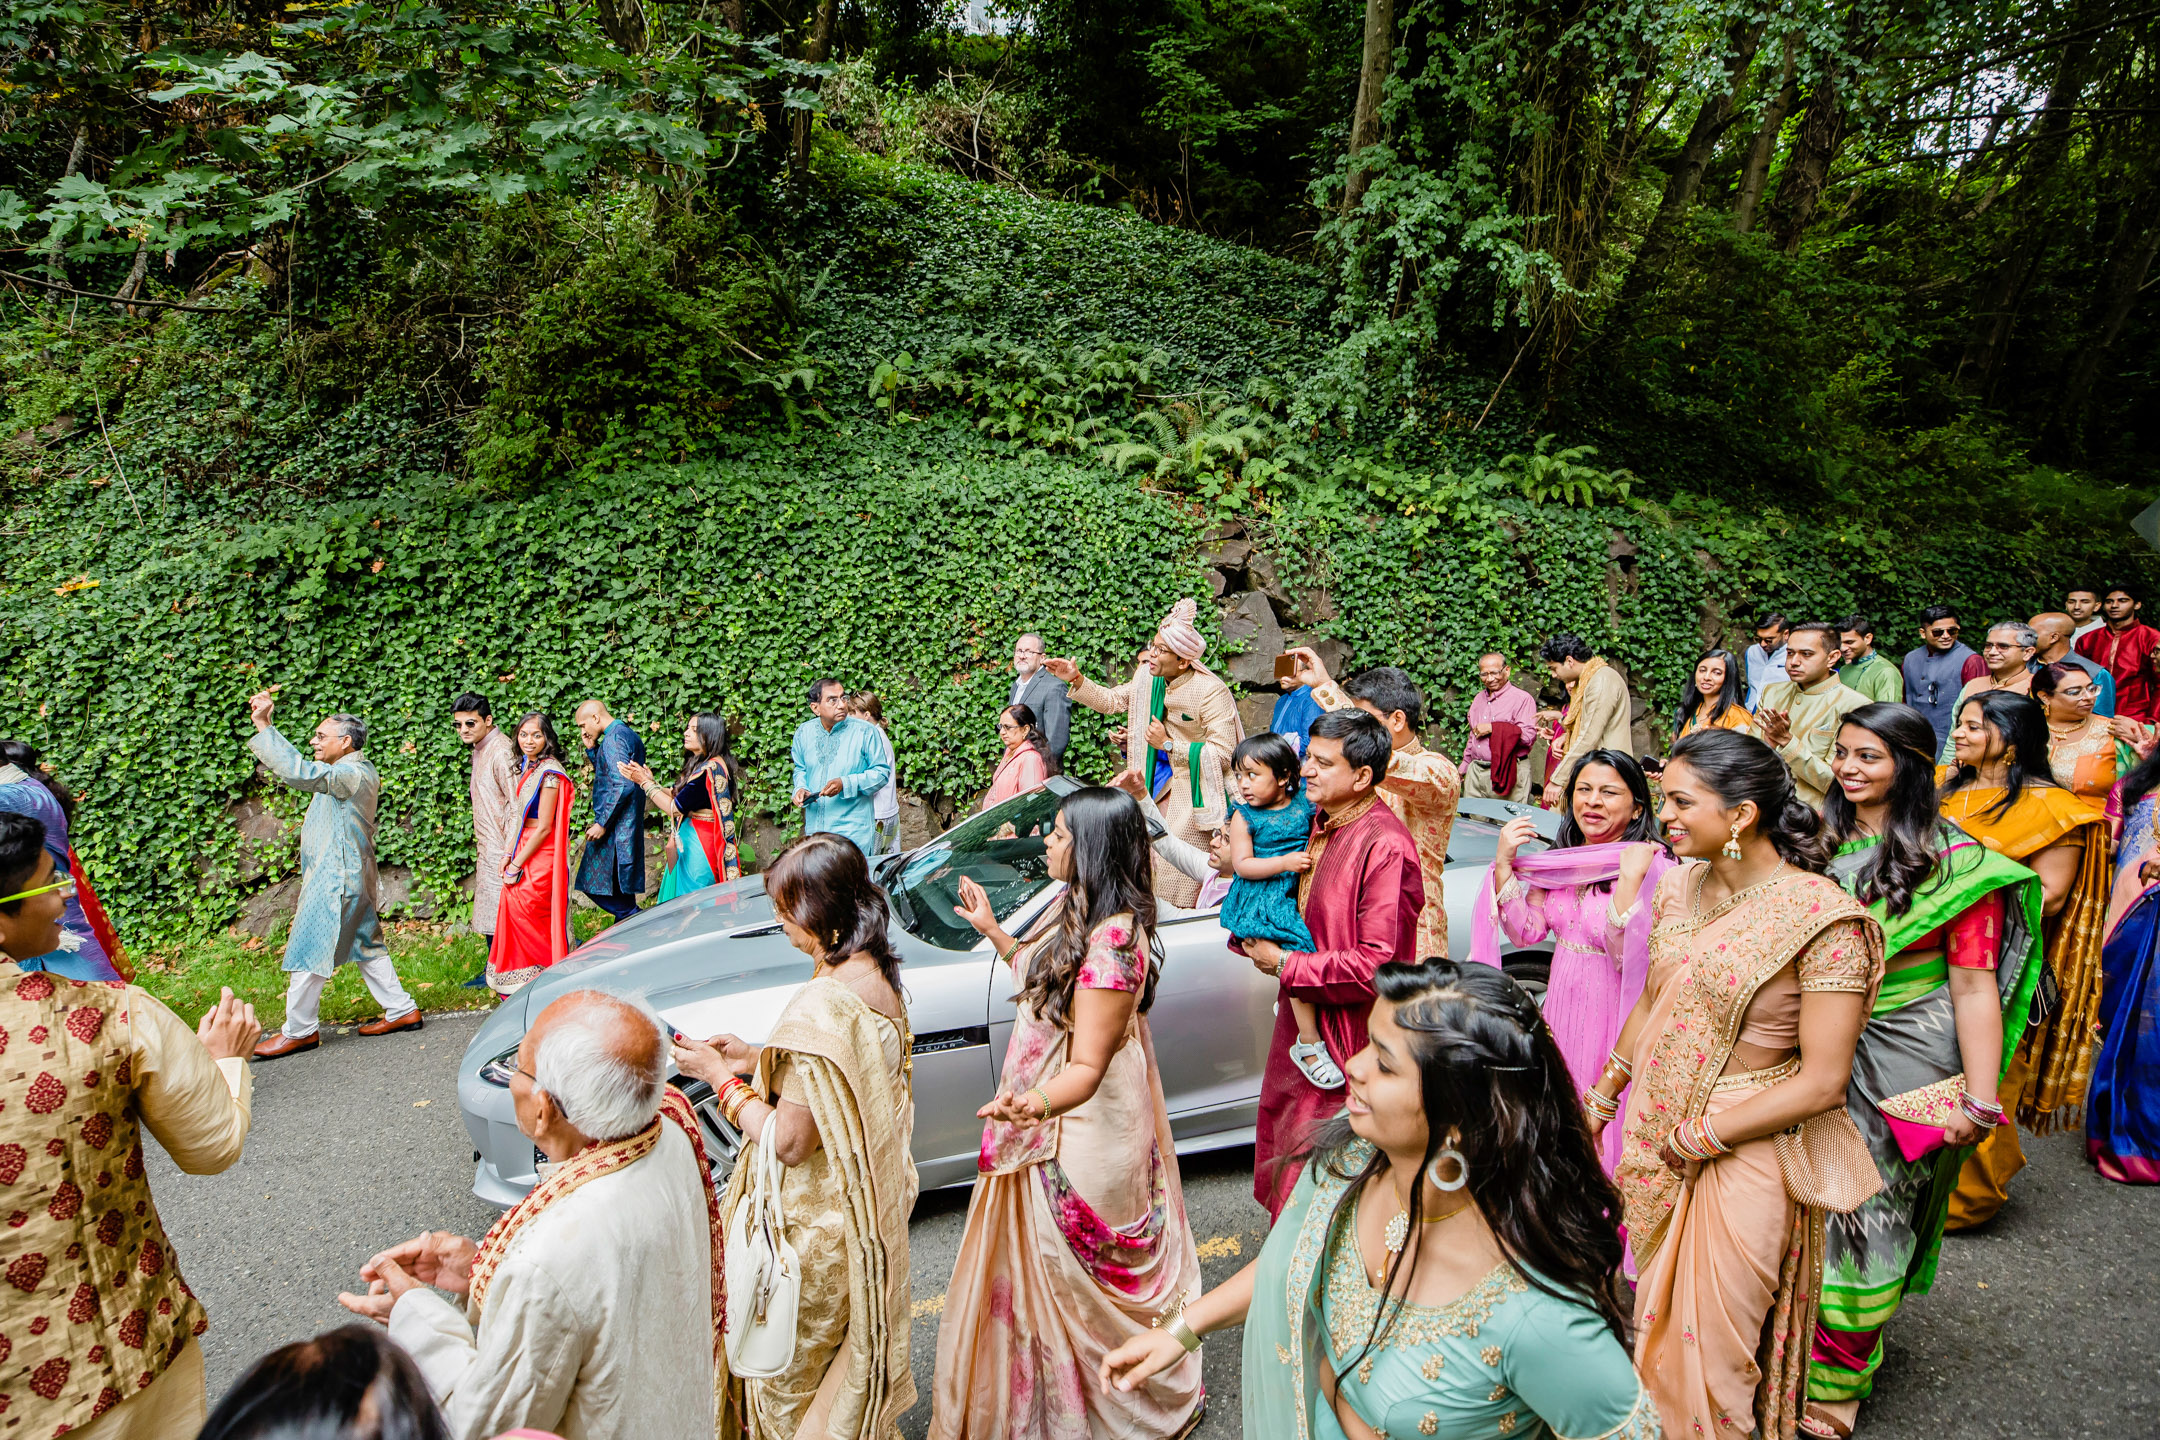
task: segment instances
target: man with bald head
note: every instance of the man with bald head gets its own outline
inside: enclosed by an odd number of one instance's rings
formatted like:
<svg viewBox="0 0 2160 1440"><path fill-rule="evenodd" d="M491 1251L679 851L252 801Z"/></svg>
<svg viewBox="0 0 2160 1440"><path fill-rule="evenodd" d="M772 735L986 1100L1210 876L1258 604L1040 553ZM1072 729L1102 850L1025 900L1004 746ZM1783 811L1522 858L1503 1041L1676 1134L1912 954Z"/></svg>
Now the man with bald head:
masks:
<svg viewBox="0 0 2160 1440"><path fill-rule="evenodd" d="M2114 680L2108 670L2097 662L2077 652L2073 645L2079 629L2073 616L2063 612L2043 612L2029 621L2037 639L2034 659L2037 664L2066 663L2080 667L2092 678L2097 696L2093 713L2102 717L2114 717L2116 709Z"/></svg>
<svg viewBox="0 0 2160 1440"><path fill-rule="evenodd" d="M617 922L635 913L645 885L642 790L621 776L622 764L645 765L646 753L641 737L631 727L612 717L604 701L586 700L575 711L575 720L594 771L592 791L593 821L587 826L576 886Z"/></svg>
<svg viewBox="0 0 2160 1440"><path fill-rule="evenodd" d="M375 1256L360 1270L369 1292L338 1297L349 1310L380 1322L418 1364L458 1440L476 1440L523 1428L580 1440L635 1436L701 1436L713 1433L715 1358L725 1306L717 1274L722 1243L717 1206L694 1116L681 1095L665 1084L667 1053L662 1022L643 1002L580 989L549 1003L528 1030L507 1080L519 1128L550 1162L540 1183L478 1242L446 1232L428 1232Z"/></svg>

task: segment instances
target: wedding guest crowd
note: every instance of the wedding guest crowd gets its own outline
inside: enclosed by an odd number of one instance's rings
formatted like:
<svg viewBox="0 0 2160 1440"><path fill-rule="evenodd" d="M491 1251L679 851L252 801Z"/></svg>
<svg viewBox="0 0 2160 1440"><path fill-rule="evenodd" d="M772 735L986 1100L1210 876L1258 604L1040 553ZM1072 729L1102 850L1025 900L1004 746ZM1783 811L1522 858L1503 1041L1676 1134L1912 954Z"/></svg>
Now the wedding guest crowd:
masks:
<svg viewBox="0 0 2160 1440"><path fill-rule="evenodd" d="M1253 1436L1851 1436L1877 1381L1887 1325L1932 1286L1945 1235L1992 1219L2025 1161L2017 1137L2084 1125L2091 1162L2111 1182L2160 1185L2160 784L2151 635L2131 588L2070 591L2063 611L1991 622L1976 658L1949 606L1923 610L1920 645L1893 668L1867 619L1763 621L1744 657L1710 644L1689 674L1664 759L1639 755L1626 674L1571 633L1538 649L1563 702L1540 788L1529 770L1541 712L1498 651L1479 657L1461 758L1426 743L1427 698L1406 668L1374 664L1338 684L1313 648L1292 647L1278 707L1302 733L1247 736L1188 599L1162 619L1130 680L1108 689L1023 634L985 810L1040 789L1061 772L1068 699L1124 722L1120 771L1107 786L1061 784L1041 863L1061 891L1012 931L972 877L956 881L954 915L983 939L1014 1009L936 1342L927 1432L939 1438L1183 1437L1226 1400ZM542 1007L504 1067L518 1127L544 1159L535 1188L478 1241L431 1230L373 1256L342 1303L385 1329L335 1331L273 1353L241 1379L202 1434L266 1435L263 1416L340 1426L365 1410L420 1436L888 1437L919 1396L911 1363L914 1045L890 907L870 860L893 846L895 756L876 694L813 684L790 762L804 829L763 871L774 918L809 970L762 1039L682 1036L639 998L575 989ZM358 716L324 718L306 760L275 728L268 690L252 698L253 751L276 781L309 792L285 1031L269 1040L229 990L195 1033L119 977L73 973L121 954L93 921L66 832L72 801L24 746L0 749L1 1036L66 1052L0 1112L0 1161L26 1154L20 1245L63 1257L0 1300L1 1358L56 1378L7 1412L90 1440L192 1434L203 1424L202 1309L180 1280L137 1161L108 1190L106 1167L146 1124L186 1171L230 1166L249 1127L248 1064L317 1046L322 985L351 961L384 1011L362 1034L420 1028L381 942L374 843L381 788ZM1149 1019L1163 975L1163 928L1206 908L1278 998L1258 1095L1252 1190L1271 1226L1249 1265L1205 1291ZM506 737L472 691L450 703L471 760L475 930L489 937L488 983L510 994L567 958L578 794L548 714L528 711ZM575 710L595 788L575 885L619 921L642 895L644 800L670 819L663 902L739 878L743 772L718 709L690 716L674 783L657 779L634 730L592 699ZM1468 938L1448 935L1445 870L1463 795L1514 803L1476 889ZM1206 1334L1243 1326L1237 1386L1208 1395L1198 1352ZM1551 946L1541 1000L1502 971L1502 949ZM715 1118L742 1144L718 1189L705 1143ZM35 1324L66 1293L67 1327Z"/></svg>

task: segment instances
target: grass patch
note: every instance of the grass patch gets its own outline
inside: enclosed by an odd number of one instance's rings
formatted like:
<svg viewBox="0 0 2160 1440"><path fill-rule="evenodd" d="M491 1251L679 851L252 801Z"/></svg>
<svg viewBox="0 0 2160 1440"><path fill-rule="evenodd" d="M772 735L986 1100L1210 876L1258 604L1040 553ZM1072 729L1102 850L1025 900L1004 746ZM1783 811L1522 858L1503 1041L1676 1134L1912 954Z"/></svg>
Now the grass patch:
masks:
<svg viewBox="0 0 2160 1440"><path fill-rule="evenodd" d="M134 955L137 982L192 1024L217 1001L222 988L229 985L240 998L253 1003L266 1033L283 1025L288 977L281 967L286 932L282 927L268 939L231 929L212 939ZM481 970L487 953L479 935L451 933L448 926L430 922L403 921L384 924L385 941L401 980L424 1012L490 1009L497 1001L492 990L464 988L463 983ZM324 993L319 1011L324 1025L349 1024L376 1018L380 1013L355 966L340 965ZM581 944L606 926L604 912L579 910L572 913L573 934Z"/></svg>

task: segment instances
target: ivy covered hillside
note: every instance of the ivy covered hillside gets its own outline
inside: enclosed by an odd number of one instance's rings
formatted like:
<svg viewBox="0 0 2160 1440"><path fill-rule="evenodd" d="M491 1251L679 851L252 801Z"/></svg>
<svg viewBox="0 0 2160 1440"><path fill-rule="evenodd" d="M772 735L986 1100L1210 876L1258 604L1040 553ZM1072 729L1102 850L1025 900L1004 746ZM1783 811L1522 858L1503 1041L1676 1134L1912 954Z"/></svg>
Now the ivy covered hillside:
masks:
<svg viewBox="0 0 2160 1440"><path fill-rule="evenodd" d="M1116 678L1174 600L1190 594L1257 718L1285 643L1410 669L1433 700L1431 739L1454 747L1479 653L1574 629L1624 669L1653 733L1665 725L1700 647L1765 612L1874 615L1886 651L1906 648L1919 607L1947 598L1982 618L2052 609L2073 577L2157 574L2128 520L2153 498L2149 297L2109 309L2122 270L2152 259L2149 16L2067 55L2065 20L1589 16L1494 5L1474 36L1455 13L1398 5L1375 73L1362 4L1112 5L1015 4L984 34L937 7L824 3L432 7L187 5L156 17L88 0L0 6L0 202L7 561L0 575L0 732L35 744L82 799L75 843L119 929L182 983L234 921L271 937L295 866L299 798L256 773L245 697L272 683L292 735L334 709L361 714L384 786L380 855L402 914L454 926L473 858L465 758L447 709L469 687L504 715L604 698L670 771L686 714L717 707L737 725L758 857L789 833L788 740L820 673L881 694L915 831L945 822L987 784L1018 631ZM1493 95L1462 78L1542 25L1587 68ZM1068 770L1093 781L1115 766L1102 717L1079 714ZM1591 154L1508 150L1554 105ZM2023 321L1992 341L1978 318L2012 264ZM1612 36L1580 27L1621 26L1651 78L1599 73ZM1982 95L1950 72L1985 61L2015 84Z"/></svg>

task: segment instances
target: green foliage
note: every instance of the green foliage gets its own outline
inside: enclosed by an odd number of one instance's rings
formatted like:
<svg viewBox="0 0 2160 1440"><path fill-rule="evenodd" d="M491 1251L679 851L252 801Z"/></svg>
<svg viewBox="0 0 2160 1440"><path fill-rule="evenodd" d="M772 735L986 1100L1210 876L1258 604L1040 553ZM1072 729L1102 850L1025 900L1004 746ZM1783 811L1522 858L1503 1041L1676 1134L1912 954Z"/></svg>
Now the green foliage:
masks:
<svg viewBox="0 0 2160 1440"><path fill-rule="evenodd" d="M1141 354L1121 342L1083 349L1075 346L1055 356L1015 342L965 339L919 364L905 352L877 363L868 388L874 404L894 421L917 418L926 403L947 399L969 414L984 435L1053 452L1076 452L1101 433L1111 417L1130 413L1133 401L1170 357L1161 349Z"/></svg>
<svg viewBox="0 0 2160 1440"><path fill-rule="evenodd" d="M1191 396L1165 397L1136 416L1132 435L1101 447L1100 456L1121 474L1141 468L1155 484L1195 493L1220 514L1244 513L1265 505L1270 484L1289 485L1308 456L1289 430L1260 404L1232 404L1226 392L1203 391Z"/></svg>
<svg viewBox="0 0 2160 1440"><path fill-rule="evenodd" d="M665 758L687 711L719 708L738 721L749 808L787 817L788 747L808 679L829 669L883 694L908 788L963 799L985 780L998 749L989 719L1007 689L1010 637L1029 628L1096 669L1127 665L1135 638L1181 594L1206 593L1192 558L1196 521L1088 464L1018 464L959 435L954 458L924 459L871 430L732 442L725 457L684 465L627 467L511 500L480 498L438 479L405 477L368 498L321 501L260 522L208 506L139 531L115 486L59 475L15 495L14 521L31 539L11 553L0 639L0 730L35 742L84 797L83 854L124 929L210 928L225 922L241 898L242 844L227 809L245 797L297 819L300 798L258 780L245 748L244 696L266 683L281 683L279 722L296 735L333 708L364 715L384 784L382 861L412 867L420 887L442 897L471 865L464 754L446 723L450 696L478 687L502 714L539 706L565 724L576 702L601 695ZM1113 761L1097 718L1080 717L1071 762L1086 774ZM271 877L291 866L290 848L249 862Z"/></svg>

